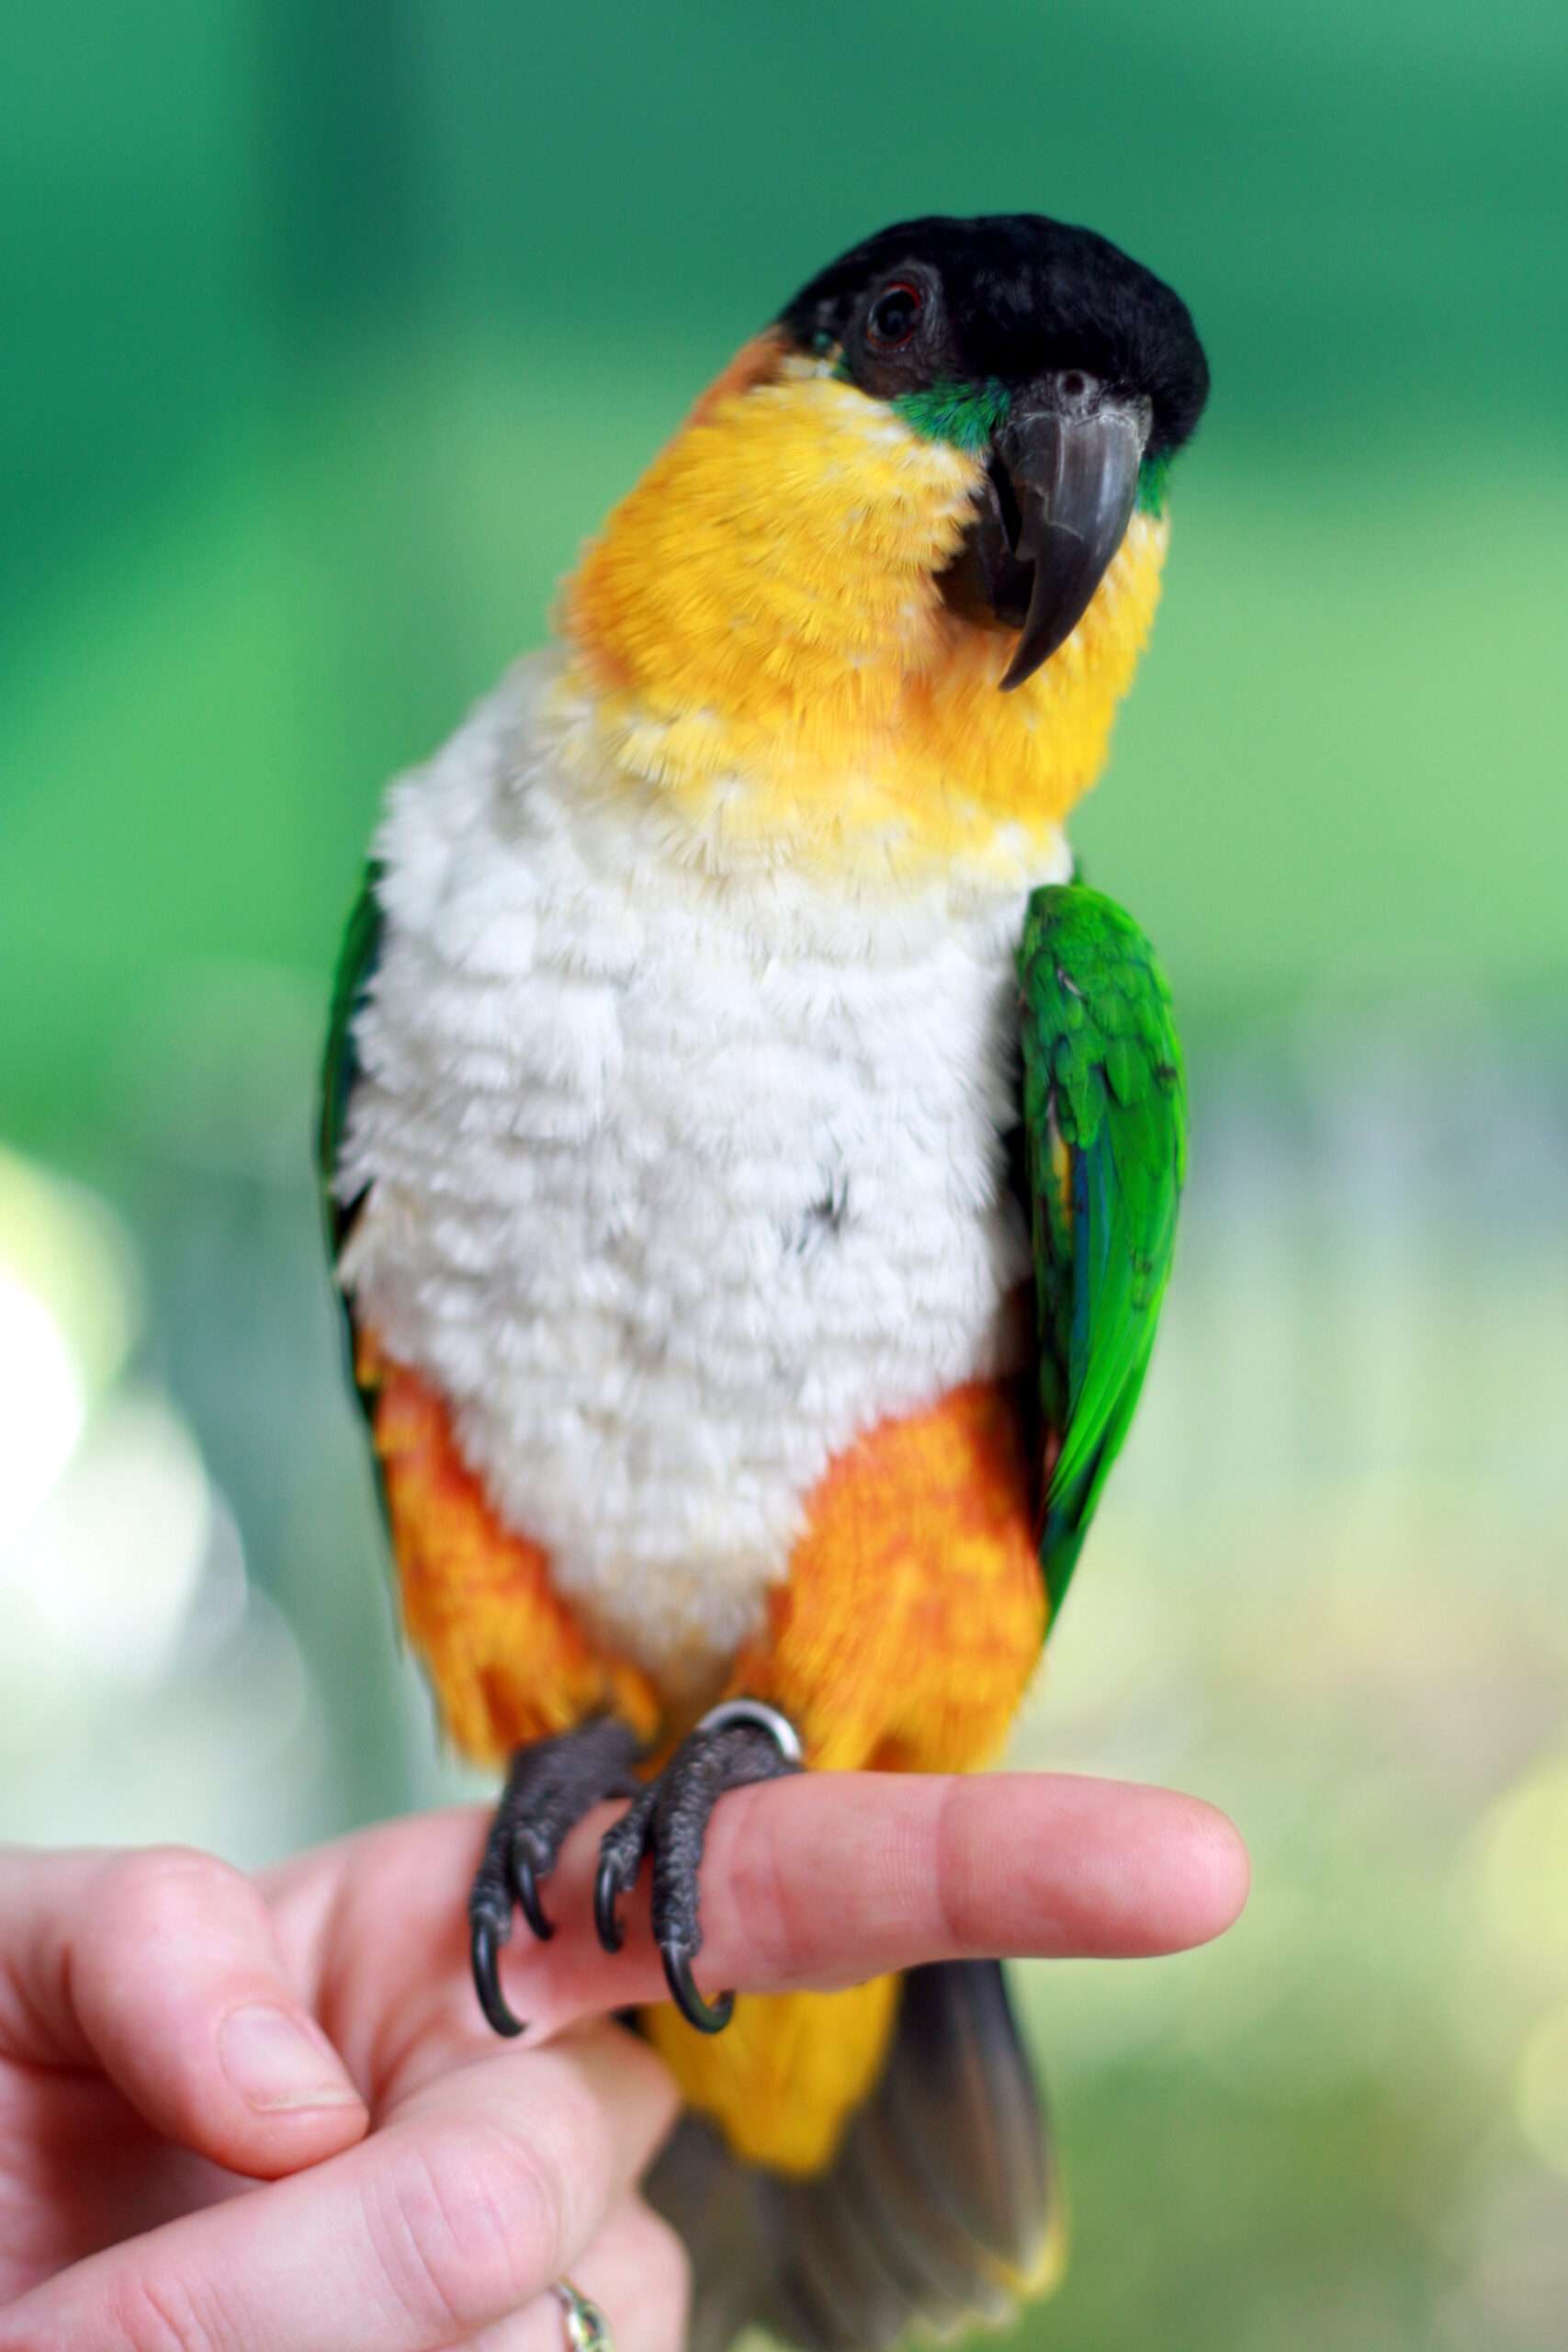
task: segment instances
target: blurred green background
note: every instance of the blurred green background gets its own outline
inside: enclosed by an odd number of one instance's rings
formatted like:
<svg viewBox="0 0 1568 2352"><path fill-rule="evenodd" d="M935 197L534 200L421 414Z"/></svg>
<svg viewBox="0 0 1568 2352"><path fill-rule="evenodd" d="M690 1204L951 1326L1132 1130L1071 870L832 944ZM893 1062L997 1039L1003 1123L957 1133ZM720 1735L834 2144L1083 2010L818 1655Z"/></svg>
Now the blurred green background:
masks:
<svg viewBox="0 0 1568 2352"><path fill-rule="evenodd" d="M1533 2352L1568 2341L1568 11L1551 6L1201 0L1156 15L1067 5L551 8L427 0L86 1L6 15L0 39L0 1824L37 1838L189 1837L250 1860L452 1786L391 1635L373 1520L317 1255L306 1145L312 1065L333 943L386 772L428 749L545 618L574 549L734 346L832 252L902 212L1031 207L1092 222L1179 285L1211 347L1214 403L1177 478L1168 608L1079 845L1162 944L1191 1050L1196 1141L1180 1266L1143 1417L1020 1746L1031 1759L1178 1781L1228 1806L1254 1846L1254 1904L1226 1944L1169 1963L1039 1969L1021 1980L1055 2088L1077 2229L1069 2284L1020 2341L1104 2352L1142 2342L1252 2351Z"/></svg>

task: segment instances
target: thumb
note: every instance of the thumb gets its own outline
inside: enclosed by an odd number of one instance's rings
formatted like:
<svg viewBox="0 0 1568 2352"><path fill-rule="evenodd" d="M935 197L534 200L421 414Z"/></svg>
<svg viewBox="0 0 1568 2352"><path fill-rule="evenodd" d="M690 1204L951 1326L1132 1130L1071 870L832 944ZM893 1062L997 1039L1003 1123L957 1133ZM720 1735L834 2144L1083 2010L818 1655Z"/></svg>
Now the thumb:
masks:
<svg viewBox="0 0 1568 2352"><path fill-rule="evenodd" d="M0 2026L6 2046L36 2065L96 2064L159 2133L234 2171L269 2179L311 2165L357 2141L368 2124L365 2104L334 2050L286 1978L265 1904L253 1883L215 1858L182 1849L111 1854L7 1855L0 1865Z"/></svg>

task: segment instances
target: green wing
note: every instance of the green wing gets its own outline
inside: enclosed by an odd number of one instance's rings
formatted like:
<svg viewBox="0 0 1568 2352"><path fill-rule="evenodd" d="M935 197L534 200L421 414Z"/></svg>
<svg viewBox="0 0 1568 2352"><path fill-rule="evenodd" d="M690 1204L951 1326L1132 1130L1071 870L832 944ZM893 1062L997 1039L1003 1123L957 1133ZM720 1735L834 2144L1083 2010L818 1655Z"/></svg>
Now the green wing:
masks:
<svg viewBox="0 0 1568 2352"><path fill-rule="evenodd" d="M1111 1469L1133 1419L1171 1264L1185 1159L1185 1092L1168 989L1144 934L1113 901L1080 886L1037 889L1031 899L1019 957L1025 1136L1038 1311L1039 1385L1048 1475L1043 1507L1039 1552L1055 1620Z"/></svg>
<svg viewBox="0 0 1568 2352"><path fill-rule="evenodd" d="M339 1202L332 1186L343 1141L348 1105L360 1069L354 1037L355 1020L365 1001L380 952L383 921L378 896L381 867L374 860L367 865L346 928L334 975L321 1082L317 1158L322 1218L330 1261L334 1264L359 1204ZM354 1324L347 1299L339 1293L345 1320L349 1371L355 1374ZM368 1405L370 1397L355 1380L363 1402Z"/></svg>

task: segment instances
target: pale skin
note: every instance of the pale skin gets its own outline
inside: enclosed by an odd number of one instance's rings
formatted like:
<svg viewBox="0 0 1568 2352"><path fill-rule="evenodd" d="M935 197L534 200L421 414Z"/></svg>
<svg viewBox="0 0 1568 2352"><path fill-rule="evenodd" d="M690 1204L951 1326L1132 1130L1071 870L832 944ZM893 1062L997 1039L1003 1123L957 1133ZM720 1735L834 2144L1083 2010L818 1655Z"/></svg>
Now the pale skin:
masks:
<svg viewBox="0 0 1568 2352"><path fill-rule="evenodd" d="M638 2198L637 2182L674 2120L674 2097L657 2060L609 2014L663 1991L643 1901L628 1908L626 1951L609 1958L592 1934L590 1885L607 1808L573 1835L550 1890L556 1940L513 1939L502 1972L510 2002L531 2024L522 2043L500 2045L477 2015L463 1945L464 1899L483 1823L454 1811L378 1826L248 1879L209 1857L176 1849L106 1853L0 1849L0 2352L563 2352L563 2313L548 2289L565 2272L606 2310L621 2352L674 2352L682 2341L687 2280L680 2245ZM1050 1774L964 1779L810 1774L728 1796L715 1817L704 1874L705 1944L696 1973L707 1991L841 1985L884 1971L960 1955L1135 1958L1187 1949L1224 1932L1245 1901L1248 1866L1236 1831L1210 1806L1168 1791Z"/></svg>

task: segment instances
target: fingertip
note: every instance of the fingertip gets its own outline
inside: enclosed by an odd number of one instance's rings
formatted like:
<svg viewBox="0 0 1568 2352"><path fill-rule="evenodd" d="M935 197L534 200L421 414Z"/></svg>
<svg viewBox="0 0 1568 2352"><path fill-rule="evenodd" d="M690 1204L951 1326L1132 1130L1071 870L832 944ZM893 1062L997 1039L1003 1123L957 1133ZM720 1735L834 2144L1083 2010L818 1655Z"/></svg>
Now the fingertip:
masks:
<svg viewBox="0 0 1568 2352"><path fill-rule="evenodd" d="M1150 1806L1134 1886L1128 1951L1156 1955L1193 1949L1217 1939L1234 1924L1246 1904L1250 1884L1250 1860L1241 1836L1227 1815L1204 1800L1167 1789L1144 1792Z"/></svg>
<svg viewBox="0 0 1568 2352"><path fill-rule="evenodd" d="M1193 1945L1208 1942L1225 1933L1237 1921L1248 1900L1251 1880L1251 1858L1239 1830L1225 1813L1202 1800L1188 1799L1193 1815L1190 1833Z"/></svg>
<svg viewBox="0 0 1568 2352"><path fill-rule="evenodd" d="M1184 1951L1212 1940L1232 1924L1246 1900L1248 1873L1247 1852L1229 1818L1203 1801L1167 1788L1068 1775L1007 1775L998 1792L999 1818L1010 1821L1013 1855L1028 1854L1028 1866L1000 1879L990 1866L975 1908L973 1947L1043 1958L1148 1958Z"/></svg>

